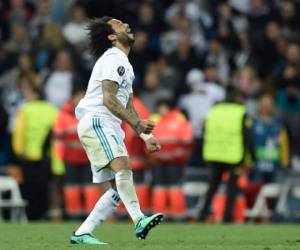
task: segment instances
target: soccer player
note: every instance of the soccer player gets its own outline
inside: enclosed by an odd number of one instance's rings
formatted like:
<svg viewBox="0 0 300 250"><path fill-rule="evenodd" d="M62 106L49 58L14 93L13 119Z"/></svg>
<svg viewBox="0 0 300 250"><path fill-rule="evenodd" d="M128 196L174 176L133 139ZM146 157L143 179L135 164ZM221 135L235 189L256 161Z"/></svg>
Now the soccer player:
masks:
<svg viewBox="0 0 300 250"><path fill-rule="evenodd" d="M78 132L80 140L90 160L94 183L109 183L110 188L102 195L89 215L79 228L71 235L71 244L106 244L93 236L92 232L97 225L102 223L111 215L122 200L135 225L135 236L140 239L145 239L150 229L162 222L163 216L160 212L146 218L141 211L133 182L133 177L126 148L123 141L124 133L120 126L122 121L127 122L141 137L145 142L147 149L151 154L161 149L158 140L151 133L154 127L154 123L148 120L141 120L132 103L132 84L134 77L133 69L128 59L128 54L134 41L134 36L128 24L110 17L104 17L92 20L89 26L89 35L92 54L97 60L91 75L86 93L75 109L76 116L79 121Z"/></svg>

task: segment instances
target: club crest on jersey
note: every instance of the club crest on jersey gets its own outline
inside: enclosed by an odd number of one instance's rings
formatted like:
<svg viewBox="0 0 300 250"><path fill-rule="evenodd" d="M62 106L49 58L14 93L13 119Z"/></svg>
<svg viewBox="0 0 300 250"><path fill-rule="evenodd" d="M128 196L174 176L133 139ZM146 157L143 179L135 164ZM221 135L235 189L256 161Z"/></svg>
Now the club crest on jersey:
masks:
<svg viewBox="0 0 300 250"><path fill-rule="evenodd" d="M121 76L123 76L125 72L125 68L123 66L119 66L117 69L118 74Z"/></svg>

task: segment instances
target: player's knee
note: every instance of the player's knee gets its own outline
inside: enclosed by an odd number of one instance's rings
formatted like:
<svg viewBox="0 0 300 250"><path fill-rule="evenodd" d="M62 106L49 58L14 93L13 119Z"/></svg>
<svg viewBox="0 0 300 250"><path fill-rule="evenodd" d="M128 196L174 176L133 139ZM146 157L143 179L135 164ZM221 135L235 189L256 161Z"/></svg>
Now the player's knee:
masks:
<svg viewBox="0 0 300 250"><path fill-rule="evenodd" d="M131 167L130 166L128 157L118 157L114 159L110 162L110 167L113 171L118 172L124 170L131 170Z"/></svg>
<svg viewBox="0 0 300 250"><path fill-rule="evenodd" d="M109 181L110 185L110 189L111 188L116 191L117 191L116 182L116 180L114 179Z"/></svg>
<svg viewBox="0 0 300 250"><path fill-rule="evenodd" d="M107 181L100 184L100 186L99 186L102 191L105 192L114 187L112 186L114 181L115 180L112 181Z"/></svg>

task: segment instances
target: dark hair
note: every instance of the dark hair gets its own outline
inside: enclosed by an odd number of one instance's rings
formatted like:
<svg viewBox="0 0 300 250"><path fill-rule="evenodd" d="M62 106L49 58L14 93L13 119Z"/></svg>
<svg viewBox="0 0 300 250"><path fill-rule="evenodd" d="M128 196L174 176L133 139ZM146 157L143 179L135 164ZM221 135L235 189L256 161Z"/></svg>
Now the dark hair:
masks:
<svg viewBox="0 0 300 250"><path fill-rule="evenodd" d="M79 93L81 92L85 92L86 91L86 87L81 84L80 83L75 81L72 87L72 97L73 97Z"/></svg>
<svg viewBox="0 0 300 250"><path fill-rule="evenodd" d="M299 89L300 85L300 77L298 76L296 76L287 80L286 81L286 86L291 86L298 87Z"/></svg>
<svg viewBox="0 0 300 250"><path fill-rule="evenodd" d="M30 88L31 91L35 93L38 97L38 99L45 99L44 93L41 87L36 83L34 81L31 77L25 74L21 74L19 77L19 86L22 86L20 85L22 81L27 81L27 88Z"/></svg>
<svg viewBox="0 0 300 250"><path fill-rule="evenodd" d="M96 18L90 21L90 22L87 29L89 30L90 48L91 53L95 59L98 59L105 51L106 50L112 46L112 42L108 39L108 35L113 34L114 32L113 28L107 23L113 18L108 16L104 16L100 18Z"/></svg>
<svg viewBox="0 0 300 250"><path fill-rule="evenodd" d="M160 106L161 105L165 105L169 108L172 109L176 107L176 104L174 99L170 97L169 98L167 97L163 98L158 99L156 103L155 104L156 108Z"/></svg>
<svg viewBox="0 0 300 250"><path fill-rule="evenodd" d="M233 86L229 85L226 89L226 102L231 102L235 103L239 101L240 99L244 99L244 95L241 90Z"/></svg>
<svg viewBox="0 0 300 250"><path fill-rule="evenodd" d="M274 95L269 91L260 91L262 92L258 93L257 97L256 95L257 100L260 100L266 96L269 96L273 98L271 99L274 99Z"/></svg>

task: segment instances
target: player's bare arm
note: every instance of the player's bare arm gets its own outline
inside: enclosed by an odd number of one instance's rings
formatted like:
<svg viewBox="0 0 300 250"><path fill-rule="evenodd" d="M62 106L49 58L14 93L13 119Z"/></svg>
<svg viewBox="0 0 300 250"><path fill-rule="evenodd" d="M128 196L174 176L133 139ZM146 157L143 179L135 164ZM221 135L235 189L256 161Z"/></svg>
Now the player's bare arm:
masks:
<svg viewBox="0 0 300 250"><path fill-rule="evenodd" d="M117 99L117 94L119 86L116 82L109 80L104 80L102 81L103 101L104 105L116 116L120 119L128 123L132 126L133 126L139 121L138 117L137 117L124 107L121 102Z"/></svg>
<svg viewBox="0 0 300 250"><path fill-rule="evenodd" d="M128 101L126 108L126 109L130 112L135 116L136 116L138 120L142 120L141 119L133 104L133 95L131 94Z"/></svg>
<svg viewBox="0 0 300 250"><path fill-rule="evenodd" d="M152 136L145 140L145 144L147 149L150 153L153 153L159 151L161 147L158 141L155 137ZM141 120L140 117L133 104L133 97L131 93L126 109L130 111L133 114L140 120ZM148 124L152 126L149 128L152 128L150 132L148 133L152 133L151 132L155 125L152 121L148 120L144 120L143 123L141 121L141 126L145 125L143 124ZM153 128L152 127L153 125Z"/></svg>
<svg viewBox="0 0 300 250"><path fill-rule="evenodd" d="M121 102L117 99L117 92L119 87L117 83L113 81L109 80L103 80L102 82L103 98L104 105L116 116L120 119L128 123L131 127L135 129L135 130L138 134L143 133L150 134L154 127L154 123L150 121L146 120L141 121L139 116L136 111L131 110L135 108L127 108L123 106ZM132 103L131 106L133 106Z"/></svg>
<svg viewBox="0 0 300 250"><path fill-rule="evenodd" d="M141 119L133 104L133 95L131 94L128 101L126 109L133 115L137 118L139 122L136 124L134 129L139 133L141 133L150 134L152 131L155 125L152 121L148 120L141 120ZM142 132L139 132L140 131Z"/></svg>

